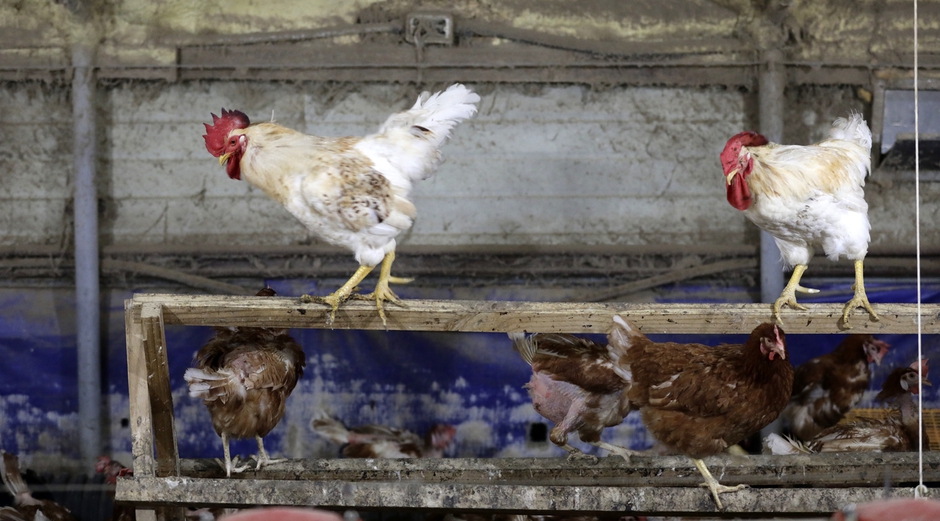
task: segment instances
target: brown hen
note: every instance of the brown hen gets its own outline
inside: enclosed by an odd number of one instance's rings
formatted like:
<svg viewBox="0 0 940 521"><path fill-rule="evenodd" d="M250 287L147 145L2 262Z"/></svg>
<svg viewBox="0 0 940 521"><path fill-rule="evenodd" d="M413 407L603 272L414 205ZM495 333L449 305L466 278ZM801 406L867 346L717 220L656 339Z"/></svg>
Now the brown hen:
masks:
<svg viewBox="0 0 940 521"><path fill-rule="evenodd" d="M9 492L13 496L14 506L0 508L0 521L76 521L75 517L64 507L52 501L36 499L32 495L18 468L18 458L12 454L2 451L3 464L0 468L0 475Z"/></svg>
<svg viewBox="0 0 940 521"><path fill-rule="evenodd" d="M230 456L229 439L255 438L258 446L256 469L282 460L272 460L264 450L263 439L278 423L284 415L286 400L293 390L305 367L305 357L301 346L283 329L237 327L233 328L216 328L216 334L195 356L195 367L186 370L184 378L189 385L189 396L202 399L209 411L214 429L222 437L226 475L246 470L248 466L238 466ZM259 291L258 296L273 296L276 292L268 288Z"/></svg>
<svg viewBox="0 0 940 521"><path fill-rule="evenodd" d="M379 425L363 425L348 429L336 419L327 417L314 419L311 423L314 432L344 446L342 455L352 458L441 458L453 442L456 434L456 427L445 424L436 424L427 433L423 439L413 432Z"/></svg>
<svg viewBox="0 0 940 521"><path fill-rule="evenodd" d="M797 367L794 374L793 394L789 405L781 415L794 437L801 440L809 440L825 429L838 423L850 409L856 405L868 388L871 376L871 362L879 366L890 345L869 335L856 334L847 336L832 352L813 359Z"/></svg>
<svg viewBox="0 0 940 521"><path fill-rule="evenodd" d="M576 431L581 441L607 450L628 460L634 452L622 447L605 442L600 439L602 431L608 427L619 425L630 411L630 404L627 398L628 381L618 371L617 360L623 353L614 346L608 346L567 334L537 334L527 337L522 333L509 333L514 348L532 368L532 377L525 387L529 392L535 411L556 424L549 433L549 440L569 453L568 459L587 459L596 463L597 458L582 452L568 443L568 435Z"/></svg>
<svg viewBox="0 0 940 521"><path fill-rule="evenodd" d="M787 352L784 332L778 325L764 323L754 329L746 343L711 347L700 344L654 343L618 316L614 316L614 330L607 336L612 350L621 350L618 374L623 374L630 384L627 393L631 407L639 408L644 423L651 434L667 447L690 457L704 477L718 507L723 508L718 494L740 490L744 485L729 487L720 485L707 469L702 458L720 453L772 422L787 405L792 391L793 371Z"/></svg>

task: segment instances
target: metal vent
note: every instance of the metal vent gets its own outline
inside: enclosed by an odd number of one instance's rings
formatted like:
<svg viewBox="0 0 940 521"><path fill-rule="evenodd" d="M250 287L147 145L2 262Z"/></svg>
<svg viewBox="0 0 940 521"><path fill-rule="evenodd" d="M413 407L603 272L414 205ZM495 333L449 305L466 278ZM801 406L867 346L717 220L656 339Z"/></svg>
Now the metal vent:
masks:
<svg viewBox="0 0 940 521"><path fill-rule="evenodd" d="M407 17L407 24L405 37L408 42L418 45L433 44L453 45L454 39L453 18L451 15L442 13L413 13Z"/></svg>

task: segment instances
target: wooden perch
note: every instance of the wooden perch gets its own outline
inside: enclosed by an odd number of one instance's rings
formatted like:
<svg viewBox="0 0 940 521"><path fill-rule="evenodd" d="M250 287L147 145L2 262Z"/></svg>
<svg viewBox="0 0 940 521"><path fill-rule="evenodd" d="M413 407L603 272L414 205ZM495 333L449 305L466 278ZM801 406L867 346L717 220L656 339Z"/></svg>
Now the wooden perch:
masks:
<svg viewBox="0 0 940 521"><path fill-rule="evenodd" d="M611 327L613 314L619 314L646 334L747 334L760 323L771 321L770 304L723 304L579 303L434 300L405 300L406 307L387 305L388 327L383 326L372 302L350 301L340 307L332 328L343 329L426 331L606 333ZM326 328L327 307L319 304L300 304L299 298L137 294L130 303L137 322L142 304L150 303L162 305L165 323L177 325ZM808 304L808 311L784 310L781 315L787 334L827 333L917 334L916 304L874 304L881 321L871 321L867 313L859 310L852 315L852 330L838 329L843 304ZM926 304L922 306L923 334L940 334L940 305Z"/></svg>

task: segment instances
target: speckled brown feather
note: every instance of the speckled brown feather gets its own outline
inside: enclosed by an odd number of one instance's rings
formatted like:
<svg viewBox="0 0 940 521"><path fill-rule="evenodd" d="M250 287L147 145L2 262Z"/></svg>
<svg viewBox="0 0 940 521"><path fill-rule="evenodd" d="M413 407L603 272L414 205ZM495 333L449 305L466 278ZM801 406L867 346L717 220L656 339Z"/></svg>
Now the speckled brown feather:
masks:
<svg viewBox="0 0 940 521"><path fill-rule="evenodd" d="M802 364L795 369L794 377L793 396L783 416L795 437L801 440L808 440L823 430L837 423L860 400L870 384L871 371L864 345L875 340L871 335L854 334L846 337L833 351Z"/></svg>
<svg viewBox="0 0 940 521"><path fill-rule="evenodd" d="M612 363L606 346L587 339L565 334L537 334L532 337L538 348L531 363L533 371L549 375L554 379L567 382L577 386L590 393L608 394L620 391L627 387L627 383L612 370Z"/></svg>
<svg viewBox="0 0 940 521"><path fill-rule="evenodd" d="M765 324L756 328L744 345L721 345L713 348L699 344L655 343L636 332L623 360L632 375L632 384L628 393L631 404L640 408L644 422L652 435L672 449L694 458L701 458L719 453L772 422L788 403L792 388L793 371L789 358L769 360L761 352L760 337L772 332L772 325ZM780 330L781 338L785 340L785 334Z"/></svg>
<svg viewBox="0 0 940 521"><path fill-rule="evenodd" d="M18 459L15 455L3 451L3 465L0 469L0 476L13 498L14 506L0 509L0 519L7 521L37 521L41 519L52 521L76 521L75 517L64 507L50 500L41 500L33 497L19 470Z"/></svg>
<svg viewBox="0 0 940 521"><path fill-rule="evenodd" d="M233 438L250 438L267 435L283 417L286 401L303 372L305 358L301 348L288 334L260 328L244 328L234 331L221 331L197 353L195 367L211 374L222 374L229 371L232 376L222 385L211 387L203 401L211 414L213 426L218 434L225 432Z"/></svg>

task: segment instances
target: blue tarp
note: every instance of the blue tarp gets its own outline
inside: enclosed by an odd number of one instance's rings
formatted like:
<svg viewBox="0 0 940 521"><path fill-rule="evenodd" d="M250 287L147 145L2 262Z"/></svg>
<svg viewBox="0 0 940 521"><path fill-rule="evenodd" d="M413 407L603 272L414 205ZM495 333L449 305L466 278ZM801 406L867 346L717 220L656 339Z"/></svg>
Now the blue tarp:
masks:
<svg viewBox="0 0 940 521"><path fill-rule="evenodd" d="M330 330L292 330L307 355L307 371L289 401L286 418L266 439L267 451L290 457L330 457L338 455L339 447L314 435L309 424L313 416L329 414L349 424L380 423L423 433L436 422L452 423L458 427L457 443L448 454L454 456L560 455L564 452L545 443L532 443L527 437L531 423L544 422L532 408L524 388L531 370L512 350L504 334L387 332ZM39 453L78 458L74 294L70 289L0 289L0 444L0 448L19 454ZM182 376L196 351L213 335L209 327L167 327L167 340L180 450L183 457L219 457L222 449L202 403L188 396ZM107 340L106 385L112 454L121 455L130 452L126 365L123 324L123 300L132 293L114 291L105 310L103 333ZM882 366L875 369L872 396L892 367L910 364L916 357L916 335L886 335L878 337L893 345ZM791 359L796 365L833 349L843 335L789 335ZM725 302L723 295L740 295L743 289L684 285L668 292L670 302ZM913 283L869 281L867 288L872 303L915 301ZM622 426L606 431L605 440L643 450L653 443L634 414ZM800 296L801 302L846 302L850 296L847 281L808 281L823 291L819 297ZM653 340L714 343L743 341L744 335L655 335ZM295 295L316 290L315 284L297 280L269 282L282 295ZM940 365L940 337L924 336L923 353ZM940 302L940 282L923 285L923 302ZM234 443L233 453L254 454L254 441ZM402 288L402 297L442 297L440 290L428 295ZM924 397L929 407L937 407L937 391L929 387ZM513 298L526 299L525 289L513 292ZM868 319L862 310L854 315L858 323ZM793 320L791 312L784 311L784 320ZM861 406L872 406L868 397Z"/></svg>

